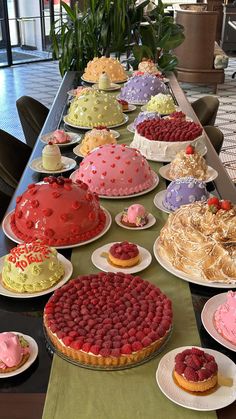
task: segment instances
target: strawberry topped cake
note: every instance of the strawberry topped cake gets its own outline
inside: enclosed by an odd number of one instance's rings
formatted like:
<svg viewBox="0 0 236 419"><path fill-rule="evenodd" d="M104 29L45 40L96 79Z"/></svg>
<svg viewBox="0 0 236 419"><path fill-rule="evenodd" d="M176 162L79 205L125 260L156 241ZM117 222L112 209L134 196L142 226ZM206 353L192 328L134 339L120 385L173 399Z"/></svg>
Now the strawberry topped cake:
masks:
<svg viewBox="0 0 236 419"><path fill-rule="evenodd" d="M16 333L10 332L2 332L0 335L0 373L8 373L16 370L26 363L30 355L29 344L24 337Z"/></svg>
<svg viewBox="0 0 236 419"><path fill-rule="evenodd" d="M186 148L188 144L194 145L198 148L204 144L204 140L202 135L202 127L196 123L179 119L153 119L149 120L145 120L136 126L134 138L130 146L137 149L148 159L157 159L172 160L178 152Z"/></svg>
<svg viewBox="0 0 236 419"><path fill-rule="evenodd" d="M89 190L88 186L80 180L73 185L72 180L61 177L48 176L42 183L36 184L30 184L25 192L16 198L16 207L11 217L10 224L13 231L16 236L23 241L28 242L38 239L44 243L54 246L64 246L86 241L98 235L104 229L106 217L99 204L98 196Z"/></svg>
<svg viewBox="0 0 236 419"><path fill-rule="evenodd" d="M109 367L119 368L131 365L142 361L161 348L170 334L172 323L172 312L171 301L154 285L136 276L129 275L122 273L106 273L102 272L97 274L80 276L56 291L45 306L44 315L44 323L47 333L55 348L70 358L86 365L104 368Z"/></svg>
<svg viewBox="0 0 236 419"><path fill-rule="evenodd" d="M71 177L74 183L78 180L85 182L89 187L91 191L96 193L101 196L124 196L136 194L149 189L154 186L158 178L155 172L154 173L146 160L139 151L122 144L107 144L95 149L88 155L84 159L80 164L79 169L72 173Z"/></svg>
<svg viewBox="0 0 236 419"><path fill-rule="evenodd" d="M185 390L193 392L203 392L213 388L217 385L217 377L218 367L214 357L206 352L198 348L193 347L177 354L175 358L174 377L177 383Z"/></svg>
<svg viewBox="0 0 236 419"><path fill-rule="evenodd" d="M124 268L129 267L131 267L139 263L140 258L139 253L139 251L137 245L126 241L123 242L115 243L110 247L108 254L108 262L109 262L113 265Z"/></svg>
<svg viewBox="0 0 236 419"><path fill-rule="evenodd" d="M216 330L227 340L236 346L236 292L232 291L228 291L226 298L226 301L218 307L214 315L214 322Z"/></svg>
<svg viewBox="0 0 236 419"><path fill-rule="evenodd" d="M186 148L177 153L175 157L170 164L169 175L170 179L176 179L188 176L194 177L195 179L204 180L207 178L207 165L205 159L199 154L194 146L190 144Z"/></svg>

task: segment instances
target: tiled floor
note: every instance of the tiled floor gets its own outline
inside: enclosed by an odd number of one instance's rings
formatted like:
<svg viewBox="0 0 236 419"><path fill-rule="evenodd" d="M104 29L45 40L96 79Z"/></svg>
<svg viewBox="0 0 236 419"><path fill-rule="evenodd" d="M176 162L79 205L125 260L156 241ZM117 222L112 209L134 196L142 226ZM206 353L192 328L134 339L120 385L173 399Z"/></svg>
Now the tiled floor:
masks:
<svg viewBox="0 0 236 419"><path fill-rule="evenodd" d="M22 131L15 104L16 100L23 95L29 95L40 101L45 105L50 107L53 101L61 81L57 62L42 62L22 65L9 68L0 69L0 86L1 90L0 99L0 128L9 132L24 142L24 135ZM236 182L236 82L236 78L232 80L231 76L236 69L236 58L232 57L229 61L229 66L225 72L225 83L218 86L218 91L217 96L220 101L220 105L216 121L216 125L223 131L225 138L222 150L220 157L224 164L231 178ZM183 89L191 102L207 94L212 94L212 87L187 84L182 84Z"/></svg>

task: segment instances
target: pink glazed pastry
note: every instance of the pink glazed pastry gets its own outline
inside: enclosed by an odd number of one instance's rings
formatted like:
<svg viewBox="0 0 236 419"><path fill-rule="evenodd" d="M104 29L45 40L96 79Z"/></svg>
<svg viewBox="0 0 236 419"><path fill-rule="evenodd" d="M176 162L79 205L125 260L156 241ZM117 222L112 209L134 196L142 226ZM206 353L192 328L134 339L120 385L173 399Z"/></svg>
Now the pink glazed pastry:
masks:
<svg viewBox="0 0 236 419"><path fill-rule="evenodd" d="M121 218L121 223L128 226L137 227L141 227L147 224L148 220L148 215L146 210L145 207L139 204L134 204L124 209Z"/></svg>
<svg viewBox="0 0 236 419"><path fill-rule="evenodd" d="M152 187L155 183L158 177L151 169L147 161L138 150L129 147L123 144L107 144L97 148L84 158L79 167L71 176L73 182L80 180L87 184L91 192L95 192L99 195L106 196L124 196L136 194Z"/></svg>
<svg viewBox="0 0 236 419"><path fill-rule="evenodd" d="M236 292L230 291L227 294L226 302L218 307L215 313L214 318L216 330L226 339L235 345L236 345Z"/></svg>
<svg viewBox="0 0 236 419"><path fill-rule="evenodd" d="M61 130L55 130L52 135L52 139L49 140L54 144L61 144L70 142L70 137L65 131Z"/></svg>
<svg viewBox="0 0 236 419"><path fill-rule="evenodd" d="M4 332L0 334L0 372L9 372L15 370L27 360L29 355L29 349L27 345L26 346L27 342L16 334L12 332Z"/></svg>

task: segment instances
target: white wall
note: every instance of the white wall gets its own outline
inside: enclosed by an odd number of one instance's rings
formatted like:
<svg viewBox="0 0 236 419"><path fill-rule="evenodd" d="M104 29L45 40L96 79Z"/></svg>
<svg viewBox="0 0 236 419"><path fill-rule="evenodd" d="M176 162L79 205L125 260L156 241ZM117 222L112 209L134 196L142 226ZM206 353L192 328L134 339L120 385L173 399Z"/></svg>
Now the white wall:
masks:
<svg viewBox="0 0 236 419"><path fill-rule="evenodd" d="M21 31L23 39L22 40L25 45L32 46L36 46L38 50L42 50L41 26L40 21L40 13L39 0L19 0L19 17L24 18L28 17L34 19L33 21L29 20L29 21L24 20L20 23L21 27Z"/></svg>

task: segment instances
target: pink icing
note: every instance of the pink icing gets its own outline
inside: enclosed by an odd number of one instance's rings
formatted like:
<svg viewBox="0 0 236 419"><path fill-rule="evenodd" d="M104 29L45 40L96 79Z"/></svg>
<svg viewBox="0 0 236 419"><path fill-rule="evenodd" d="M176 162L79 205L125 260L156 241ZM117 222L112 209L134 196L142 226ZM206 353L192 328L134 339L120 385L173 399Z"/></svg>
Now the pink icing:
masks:
<svg viewBox="0 0 236 419"><path fill-rule="evenodd" d="M23 354L23 349L20 344L18 336L11 332L2 332L4 333L0 333L0 352L1 368L4 368L4 364L6 365L5 366L10 368L15 366L19 364L22 358Z"/></svg>
<svg viewBox="0 0 236 419"><path fill-rule="evenodd" d="M227 294L226 302L218 307L216 311L214 316L215 322L215 326L217 330L224 338L228 340L236 346L236 292L230 291Z"/></svg>
<svg viewBox="0 0 236 419"><path fill-rule="evenodd" d="M53 133L52 143L56 144L59 143L65 143L70 142L70 138L68 134L65 131L61 130L55 130Z"/></svg>
<svg viewBox="0 0 236 419"><path fill-rule="evenodd" d="M138 204L135 204L128 207L127 214L128 222L133 223L135 224L137 220L143 217L145 217L146 213L146 211L144 207L142 205Z"/></svg>
<svg viewBox="0 0 236 419"><path fill-rule="evenodd" d="M135 194L144 190L148 189L153 186L156 176L152 171L148 163L138 150L130 148L123 144L111 144L107 145L104 145L97 148L85 157L79 168L71 176L73 182L80 180L86 183L92 192L96 192L100 195L113 196L118 196Z"/></svg>

